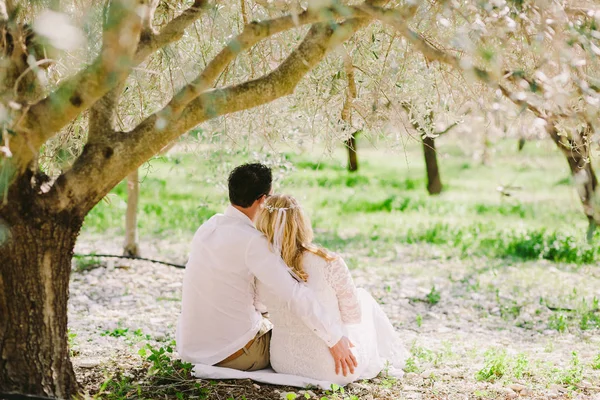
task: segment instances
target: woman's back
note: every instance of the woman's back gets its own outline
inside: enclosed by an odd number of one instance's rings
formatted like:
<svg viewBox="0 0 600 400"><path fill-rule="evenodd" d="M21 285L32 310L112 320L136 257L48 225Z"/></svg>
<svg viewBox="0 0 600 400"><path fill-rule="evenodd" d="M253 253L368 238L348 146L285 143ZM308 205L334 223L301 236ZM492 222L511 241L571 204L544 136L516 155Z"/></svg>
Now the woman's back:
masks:
<svg viewBox="0 0 600 400"><path fill-rule="evenodd" d="M362 346L357 345L354 350L359 366L353 375L345 377L341 375L336 375L334 361L326 344L317 336L298 318L291 312L288 306L280 301L258 282L257 289L259 299L267 308L271 320L274 325L271 342L271 365L276 372L304 376L339 384L346 384L358 378L363 370L360 366L366 364L366 355ZM358 324L361 319L361 311L353 281L345 264L339 256L336 260L330 262L319 256L307 251L303 254L303 267L309 277L306 284L312 289L323 309L341 324Z"/></svg>

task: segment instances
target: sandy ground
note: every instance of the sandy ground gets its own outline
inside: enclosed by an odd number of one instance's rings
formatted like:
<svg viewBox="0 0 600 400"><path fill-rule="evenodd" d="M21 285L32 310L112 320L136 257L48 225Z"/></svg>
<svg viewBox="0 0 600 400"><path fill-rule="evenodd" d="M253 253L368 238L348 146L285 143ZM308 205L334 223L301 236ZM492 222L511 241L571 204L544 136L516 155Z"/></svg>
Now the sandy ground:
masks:
<svg viewBox="0 0 600 400"><path fill-rule="evenodd" d="M403 380L395 382L379 379L350 386L347 393L354 393L358 398L417 399L524 398L563 398L600 399L600 371L590 366L600 352L600 330L578 330L573 323L564 333L550 328L549 323L559 311L547 308L576 308L583 298L600 297L600 266L576 268L542 261L514 264L496 260L492 262L482 259L448 259L434 249L421 246L398 249L398 257L385 260L363 259L359 268L352 270L357 286L366 288L379 301L413 355L414 367ZM96 392L103 379L117 369L136 371L143 362L137 351L148 343L156 347L165 346L173 339L180 305L183 270L150 262L112 259L101 259L101 263L86 271L73 270L69 308L69 328L72 335L73 362L79 379L90 393ZM247 399L264 398L284 398L290 389L244 382L219 383L210 398L224 398L245 395ZM188 243L171 243L166 240L148 243L142 247L143 256L178 263L185 263ZM508 372L495 382L478 381L475 374L485 366L485 352L491 349L506 352ZM83 236L75 252L121 254L121 242L107 237ZM560 377L572 367L573 351L577 354L582 369L580 382L574 385L560 384ZM515 361L521 352L526 360L525 373L517 379L515 375ZM439 293L439 302L433 305L425 301L433 285ZM324 394L315 392L316 399Z"/></svg>

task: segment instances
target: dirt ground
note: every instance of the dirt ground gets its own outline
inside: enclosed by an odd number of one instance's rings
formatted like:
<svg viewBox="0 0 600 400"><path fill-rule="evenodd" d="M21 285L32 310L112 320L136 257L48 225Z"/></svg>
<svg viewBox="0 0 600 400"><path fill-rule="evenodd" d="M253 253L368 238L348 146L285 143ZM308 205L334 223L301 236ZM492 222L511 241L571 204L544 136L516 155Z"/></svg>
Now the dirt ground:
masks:
<svg viewBox="0 0 600 400"><path fill-rule="evenodd" d="M350 385L344 395L313 390L309 392L243 381L213 382L207 399L285 399L291 391L310 398L329 398L392 399L557 398L600 399L600 370L591 367L600 353L600 330L580 330L575 316L582 299L600 298L600 268L596 266L575 267L541 261L518 263L502 260L449 258L435 248L423 246L407 246L399 250L395 259L360 259L360 267L352 270L356 285L367 289L381 304L412 355L404 380L394 381L383 377ZM96 263L79 261L74 263L69 308L69 323L74 365L79 379L90 394L98 393L101 384L117 370L143 381L146 370L138 351L148 343L156 347L165 346L173 339L180 305L183 270L149 262L102 258ZM148 242L142 249L144 256L184 264L188 244L165 241ZM86 236L79 241L75 253L99 253L120 254L121 243L106 237ZM478 380L478 372L489 366L494 354L503 373L494 380Z"/></svg>

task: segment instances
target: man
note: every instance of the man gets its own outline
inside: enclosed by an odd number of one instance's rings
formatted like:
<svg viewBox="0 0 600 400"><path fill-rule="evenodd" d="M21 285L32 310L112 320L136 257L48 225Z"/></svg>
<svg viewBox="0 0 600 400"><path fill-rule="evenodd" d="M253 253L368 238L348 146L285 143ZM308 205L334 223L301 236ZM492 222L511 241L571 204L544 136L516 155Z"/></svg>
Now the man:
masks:
<svg viewBox="0 0 600 400"><path fill-rule="evenodd" d="M246 164L233 169L228 180L230 205L223 214L216 214L198 229L193 239L190 257L184 274L182 308L177 330L177 349L183 361L250 371L266 368L269 364L270 322L264 318L254 303L254 278L260 280L277 296L288 303L295 314L322 339L326 342L335 361L336 373L353 373L357 363L350 349L352 345L343 334L342 327L324 312L308 287L292 278L281 258L270 250L267 240L253 225L253 221L265 200L271 193L272 178L271 169L261 164Z"/></svg>

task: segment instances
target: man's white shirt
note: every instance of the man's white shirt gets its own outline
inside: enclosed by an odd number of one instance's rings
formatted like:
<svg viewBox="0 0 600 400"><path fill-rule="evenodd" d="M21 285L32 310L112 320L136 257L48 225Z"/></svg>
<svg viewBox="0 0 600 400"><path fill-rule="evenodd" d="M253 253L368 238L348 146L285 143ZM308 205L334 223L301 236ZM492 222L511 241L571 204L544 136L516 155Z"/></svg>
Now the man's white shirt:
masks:
<svg viewBox="0 0 600 400"><path fill-rule="evenodd" d="M240 349L258 334L262 321L262 315L254 306L255 293L254 278L258 279L275 295L286 302L294 313L312 330L331 347L343 337L343 327L324 311L309 288L294 279L282 259L272 252L265 236L256 229L249 217L230 205L224 213L213 216L198 229L194 236L189 260L184 273L182 307L176 334L177 349L183 361L210 365L214 365Z"/></svg>

